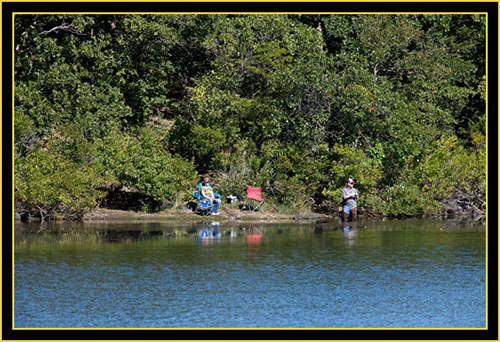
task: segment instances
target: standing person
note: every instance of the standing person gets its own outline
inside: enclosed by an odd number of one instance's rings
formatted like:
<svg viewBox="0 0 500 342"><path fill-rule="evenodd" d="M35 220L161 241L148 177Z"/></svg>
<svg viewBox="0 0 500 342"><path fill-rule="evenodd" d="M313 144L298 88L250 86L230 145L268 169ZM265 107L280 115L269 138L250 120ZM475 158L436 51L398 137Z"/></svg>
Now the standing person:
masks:
<svg viewBox="0 0 500 342"><path fill-rule="evenodd" d="M341 193L343 202L343 214L342 218L344 222L348 220L349 216L351 216L351 221L357 221L357 204L356 200L358 197L358 190L353 187L355 182L352 178L348 178L346 183L346 187L342 189Z"/></svg>
<svg viewBox="0 0 500 342"><path fill-rule="evenodd" d="M219 215L218 211L220 206L221 202L220 198L217 198L216 195L217 195L213 190L210 183L210 179L206 176L203 180L203 182L199 184L199 188L201 195L205 198L212 200L214 207L211 215Z"/></svg>

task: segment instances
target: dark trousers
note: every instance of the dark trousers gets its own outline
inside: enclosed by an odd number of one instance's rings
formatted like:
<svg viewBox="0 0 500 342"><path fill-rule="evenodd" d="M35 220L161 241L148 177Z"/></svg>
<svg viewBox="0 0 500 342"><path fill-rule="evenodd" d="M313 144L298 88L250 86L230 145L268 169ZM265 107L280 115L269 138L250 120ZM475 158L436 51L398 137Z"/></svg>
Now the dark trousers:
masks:
<svg viewBox="0 0 500 342"><path fill-rule="evenodd" d="M348 214L344 211L342 211L342 218L343 222L345 222L349 220L349 217L351 217L351 220L349 221L353 222L357 221L357 208L355 208L350 210L350 214Z"/></svg>

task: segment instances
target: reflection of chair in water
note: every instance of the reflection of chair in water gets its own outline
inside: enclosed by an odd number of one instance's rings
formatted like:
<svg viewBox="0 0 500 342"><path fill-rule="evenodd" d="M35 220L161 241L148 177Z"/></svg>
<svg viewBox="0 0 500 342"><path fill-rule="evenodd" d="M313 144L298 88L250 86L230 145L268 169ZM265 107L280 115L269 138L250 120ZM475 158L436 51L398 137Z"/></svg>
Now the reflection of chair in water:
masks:
<svg viewBox="0 0 500 342"><path fill-rule="evenodd" d="M248 235L246 236L246 240L248 244L253 244L255 245L260 244L262 235L261 233L257 233L259 234L254 234Z"/></svg>
<svg viewBox="0 0 500 342"><path fill-rule="evenodd" d="M250 204L254 204L258 203L258 205L254 207L250 205L250 209L251 211L255 211L260 208L263 212L263 208L262 206L265 200L262 198L261 189L260 187L247 187L247 192L246 196L249 201L250 199Z"/></svg>
<svg viewBox="0 0 500 342"><path fill-rule="evenodd" d="M246 234L246 240L247 244L252 245L260 245L262 236L263 235L262 231L262 227L248 227L248 231L247 232L245 228L242 228L245 230Z"/></svg>

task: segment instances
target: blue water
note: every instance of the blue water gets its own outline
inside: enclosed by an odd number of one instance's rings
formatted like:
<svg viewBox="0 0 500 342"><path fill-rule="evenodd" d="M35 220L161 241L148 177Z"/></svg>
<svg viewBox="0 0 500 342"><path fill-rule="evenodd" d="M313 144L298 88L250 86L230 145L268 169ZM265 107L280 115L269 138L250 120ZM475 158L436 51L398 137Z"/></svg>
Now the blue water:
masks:
<svg viewBox="0 0 500 342"><path fill-rule="evenodd" d="M485 328L486 321L485 226L447 226L441 221L414 221L385 223L360 223L354 228L327 224L321 233L313 224L266 225L252 228L220 226L221 238L200 239L190 235L182 236L150 235L130 237L130 227L107 225L105 231L125 229L122 238L109 239L109 234L94 234L95 226L84 234L28 234L17 238L15 253L15 328L211 328L259 327L278 328ZM155 226L154 230L167 232L172 229ZM149 230L142 224L140 230Z"/></svg>

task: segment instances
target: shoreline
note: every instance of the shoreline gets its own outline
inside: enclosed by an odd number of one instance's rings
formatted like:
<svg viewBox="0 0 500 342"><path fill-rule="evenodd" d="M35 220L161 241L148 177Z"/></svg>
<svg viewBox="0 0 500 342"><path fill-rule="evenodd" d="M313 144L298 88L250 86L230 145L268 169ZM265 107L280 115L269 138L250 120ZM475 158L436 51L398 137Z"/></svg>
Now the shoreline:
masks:
<svg viewBox="0 0 500 342"><path fill-rule="evenodd" d="M260 211L254 212L226 207L221 207L217 216L203 216L190 210L182 209L168 209L153 213L131 211L127 210L104 209L100 208L87 213L83 217L83 222L116 221L164 221L184 219L192 220L195 219L200 219L212 221L245 222L265 222L278 221L282 222L287 221L312 220L323 219L333 219L338 216L327 215L309 212L302 215L292 214L286 214L274 212L269 213Z"/></svg>
<svg viewBox="0 0 500 342"><path fill-rule="evenodd" d="M341 221L341 217L336 213L327 214L308 211L296 214L274 212L262 212L260 211L252 212L229 206L222 206L219 211L219 215L215 216L204 216L187 208L167 209L152 213L140 211L98 208L84 214L80 220L56 219L48 220L51 221L65 222L76 221L92 223L105 222L169 222L182 220L193 221L219 221L229 223L245 222L256 223L283 222L303 222L321 220L337 220ZM432 218L442 220L457 220L470 219L479 221L485 220L485 216L479 216L467 214L463 215L451 215L436 214L432 215L425 215L400 218ZM366 215L360 214L359 219L383 220L390 218L386 216ZM20 215L16 215L15 221L32 222L42 222L36 219L26 221L21 219Z"/></svg>

